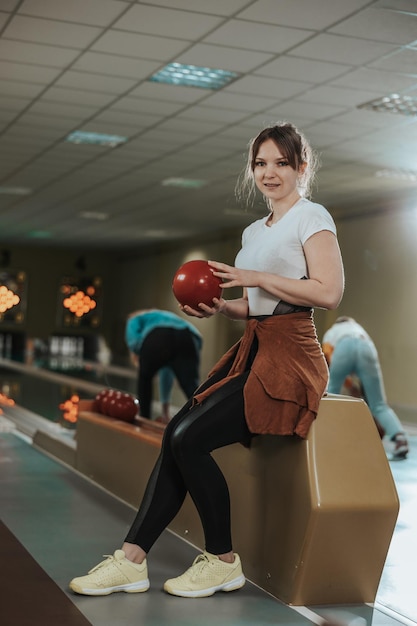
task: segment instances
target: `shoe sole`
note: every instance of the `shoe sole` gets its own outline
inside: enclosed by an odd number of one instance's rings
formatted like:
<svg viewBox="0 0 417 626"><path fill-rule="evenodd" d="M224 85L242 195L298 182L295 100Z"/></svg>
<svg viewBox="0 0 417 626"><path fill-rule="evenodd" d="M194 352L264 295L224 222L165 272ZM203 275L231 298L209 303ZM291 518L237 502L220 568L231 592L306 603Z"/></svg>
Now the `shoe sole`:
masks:
<svg viewBox="0 0 417 626"><path fill-rule="evenodd" d="M398 447L392 454L393 461L394 460L398 460L405 459L409 453L409 449L407 445L405 444L403 445Z"/></svg>
<svg viewBox="0 0 417 626"><path fill-rule="evenodd" d="M75 583L70 583L70 589L78 594L96 596L108 595L115 592L137 593L144 592L148 590L150 586L149 580L147 578L146 580L130 584L122 585L99 589L95 588L86 588L79 586Z"/></svg>
<svg viewBox="0 0 417 626"><path fill-rule="evenodd" d="M214 595L215 592L220 591L228 592L242 588L246 581L244 575L241 575L236 578L228 582L221 585L215 586L200 590L188 590L176 589L169 584L168 581L164 584L164 591L172 595L191 598L208 597Z"/></svg>
<svg viewBox="0 0 417 626"><path fill-rule="evenodd" d="M392 460L403 460L407 458L408 452L409 451L406 451L402 452L398 452L392 455Z"/></svg>

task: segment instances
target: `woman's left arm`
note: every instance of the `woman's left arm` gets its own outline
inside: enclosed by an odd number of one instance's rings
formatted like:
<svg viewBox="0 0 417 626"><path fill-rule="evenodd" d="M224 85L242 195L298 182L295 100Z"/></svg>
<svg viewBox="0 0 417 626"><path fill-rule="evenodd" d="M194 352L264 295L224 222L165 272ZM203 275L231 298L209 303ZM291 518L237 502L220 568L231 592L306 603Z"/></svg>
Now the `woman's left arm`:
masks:
<svg viewBox="0 0 417 626"><path fill-rule="evenodd" d="M336 236L330 231L323 230L311 236L305 243L303 247L308 271L308 280L293 279L270 273L248 270L243 270L217 262L209 262L214 270L214 275L218 276L223 280L222 288L239 287L258 287L263 289L274 296L291 304L328 309L335 309L340 304L344 289L344 273L340 250Z"/></svg>

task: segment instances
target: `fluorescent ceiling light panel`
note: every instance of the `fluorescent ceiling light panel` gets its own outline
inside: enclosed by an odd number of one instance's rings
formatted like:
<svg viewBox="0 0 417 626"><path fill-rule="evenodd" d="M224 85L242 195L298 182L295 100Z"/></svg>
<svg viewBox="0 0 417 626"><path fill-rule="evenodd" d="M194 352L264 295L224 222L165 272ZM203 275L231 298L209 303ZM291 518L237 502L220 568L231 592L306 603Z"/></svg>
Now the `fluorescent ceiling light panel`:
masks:
<svg viewBox="0 0 417 626"><path fill-rule="evenodd" d="M368 109L377 112L389 112L409 116L417 116L417 99L410 96L395 94L390 94L392 95L382 97L365 103L358 106L359 109Z"/></svg>
<svg viewBox="0 0 417 626"><path fill-rule="evenodd" d="M177 177L173 177L171 178L167 178L162 181L162 186L169 186L181 188L196 189L200 188L207 184L207 181L196 179L189 179Z"/></svg>
<svg viewBox="0 0 417 626"><path fill-rule="evenodd" d="M102 146L115 147L118 145L126 142L128 138L123 136L114 135L91 132L79 131L74 131L66 137L65 141L80 144L100 145Z"/></svg>
<svg viewBox="0 0 417 626"><path fill-rule="evenodd" d="M153 82L166 83L176 85L197 87L214 90L219 89L234 80L238 75L237 73L219 69L215 69L190 65L186 65L178 63L170 63L163 68L158 72L151 76L149 80Z"/></svg>

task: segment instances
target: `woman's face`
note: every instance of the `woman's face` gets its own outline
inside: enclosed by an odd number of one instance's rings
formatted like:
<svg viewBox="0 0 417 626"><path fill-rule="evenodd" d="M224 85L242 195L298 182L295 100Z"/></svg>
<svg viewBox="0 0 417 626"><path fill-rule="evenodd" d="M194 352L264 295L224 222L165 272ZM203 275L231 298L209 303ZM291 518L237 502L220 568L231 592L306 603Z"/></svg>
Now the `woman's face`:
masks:
<svg viewBox="0 0 417 626"><path fill-rule="evenodd" d="M297 182L299 173L291 167L275 142L271 139L268 139L260 145L255 161L254 171L253 171L255 183L260 192L273 203L287 199L294 195L299 195L297 189ZM305 168L302 165L301 171Z"/></svg>

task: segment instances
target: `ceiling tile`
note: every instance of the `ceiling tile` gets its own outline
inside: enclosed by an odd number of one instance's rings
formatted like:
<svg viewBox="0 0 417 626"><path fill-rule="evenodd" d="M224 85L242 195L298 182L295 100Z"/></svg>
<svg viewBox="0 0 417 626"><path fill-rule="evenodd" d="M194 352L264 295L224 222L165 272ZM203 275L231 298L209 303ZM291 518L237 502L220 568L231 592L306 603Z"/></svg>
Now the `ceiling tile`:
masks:
<svg viewBox="0 0 417 626"><path fill-rule="evenodd" d="M402 49L379 60L369 64L368 67L386 71L412 74L417 77L417 49Z"/></svg>
<svg viewBox="0 0 417 626"><path fill-rule="evenodd" d="M75 128L80 118L61 116L63 115L55 116L51 115L41 107L37 112L35 103L31 108L20 117L20 122L28 126L35 126L41 128L48 126L52 128L61 129L62 133L68 134L71 131L77 129Z"/></svg>
<svg viewBox="0 0 417 626"><path fill-rule="evenodd" d="M0 109L5 110L9 110L13 112L18 112L25 108L30 104L31 100L28 98L21 98L0 94Z"/></svg>
<svg viewBox="0 0 417 626"><path fill-rule="evenodd" d="M359 65L366 64L377 59L382 56L390 53L395 49L394 45L351 37L327 34L318 34L317 36L291 50L291 55L303 57L307 59L314 59L338 63L345 63L351 65Z"/></svg>
<svg viewBox="0 0 417 626"><path fill-rule="evenodd" d="M382 8L370 8L330 28L330 32L377 41L401 45L406 45L412 42L416 39L417 25L417 17L410 17L409 15L398 13Z"/></svg>
<svg viewBox="0 0 417 626"><path fill-rule="evenodd" d="M0 29L3 29L4 26L7 21L10 17L10 16L8 13L0 12Z"/></svg>
<svg viewBox="0 0 417 626"><path fill-rule="evenodd" d="M273 61L264 65L255 72L257 75L270 76L278 78L316 83L328 81L346 73L351 69L349 65L343 65L336 63L329 63L320 61L305 59L284 55Z"/></svg>
<svg viewBox="0 0 417 626"><path fill-rule="evenodd" d="M140 58L164 61L170 60L180 53L190 45L189 41L180 40L167 37L162 37L137 33L132 33L120 30L111 29L103 34L92 46L92 50L100 52L112 53L127 56L134 58Z"/></svg>
<svg viewBox="0 0 417 626"><path fill-rule="evenodd" d="M115 96L112 94L106 94L97 92L77 90L56 86L52 86L45 91L42 95L42 99L46 101L57 102L72 103L83 106L94 107L99 109L115 101Z"/></svg>
<svg viewBox="0 0 417 626"><path fill-rule="evenodd" d="M411 76L401 75L395 72L386 72L364 68L360 68L332 81L332 85L362 89L373 91L382 95L386 95L390 93L400 92L410 88L417 84L417 76Z"/></svg>
<svg viewBox="0 0 417 626"><path fill-rule="evenodd" d="M210 3L205 0L193 0L192 5L192 10L196 12L225 16L233 15L237 11L244 7L247 3L247 0L210 0ZM190 10L190 0L147 0L147 4L179 9Z"/></svg>
<svg viewBox="0 0 417 626"><path fill-rule="evenodd" d="M301 118L303 118L307 121L314 121L326 119L335 116L345 110L345 107L335 106L329 103L324 103L316 104L307 100L304 102L296 100L292 100L278 105L268 110L268 115L276 117L280 119L284 116L288 119L292 119L292 115L296 115Z"/></svg>
<svg viewBox="0 0 417 626"><path fill-rule="evenodd" d="M23 16L14 16L4 31L4 36L8 39L13 39L30 42L61 46L66 46L70 48L81 49L88 45L101 33L101 29L96 27L72 24L63 22L34 18Z"/></svg>
<svg viewBox="0 0 417 626"><path fill-rule="evenodd" d="M215 30L205 37L204 41L208 43L221 44L230 47L235 47L239 49L261 51L275 53L281 53L312 36L312 32L295 28L286 28L269 24L264 24L235 19L229 21Z"/></svg>
<svg viewBox="0 0 417 626"><path fill-rule="evenodd" d="M9 61L0 61L0 79L9 80L46 84L56 78L60 72L58 69L42 66L38 66L35 73L33 66L28 64L8 62Z"/></svg>
<svg viewBox="0 0 417 626"><path fill-rule="evenodd" d="M88 107L70 103L66 104L46 101L42 100L39 100L34 103L30 109L31 114L38 113L49 116L64 117L74 120L82 120L87 119L94 114L95 110L93 107Z"/></svg>
<svg viewBox="0 0 417 626"><path fill-rule="evenodd" d="M70 64L78 55L79 51L73 49L54 46L44 46L44 45L4 39L0 40L0 59L4 60L25 63L29 58L32 64L37 64L47 66L63 68Z"/></svg>
<svg viewBox="0 0 417 626"><path fill-rule="evenodd" d="M1 10L3 11L7 11L11 12L12 11L16 8L19 3L20 0L2 0L1 5Z"/></svg>
<svg viewBox="0 0 417 626"><path fill-rule="evenodd" d="M223 91L217 92L205 99L204 105L234 109L242 111L247 111L251 112L255 109L267 109L274 103L273 99L255 95L247 95L231 93L227 93Z"/></svg>
<svg viewBox="0 0 417 626"><path fill-rule="evenodd" d="M250 5L250 7L240 13L239 17L261 22L275 23L285 26L293 26L298 28L302 28L320 30L328 27L333 23L342 19L368 4L368 0L350 0L347 2L344 0L307 0L292 0L289 2L286 0L259 0Z"/></svg>
<svg viewBox="0 0 417 626"><path fill-rule="evenodd" d="M157 99L174 102L185 103L193 103L205 98L211 93L206 90L199 88L164 84L152 82L145 82L132 90L129 95L134 96L139 98L142 97L153 99Z"/></svg>
<svg viewBox="0 0 417 626"><path fill-rule="evenodd" d="M215 106L216 107L200 106L194 106L179 114L174 120L184 119L191 120L189 119L200 120L206 122L212 122L212 121L221 123L235 123L239 121L247 115L246 111L230 109L225 109Z"/></svg>
<svg viewBox="0 0 417 626"><path fill-rule="evenodd" d="M268 78L260 76L252 76L248 75L235 81L230 85L224 88L225 92L245 93L246 94L260 93L264 96L268 96L275 97L277 101L287 99L305 91L311 85L296 81L290 81Z"/></svg>
<svg viewBox="0 0 417 626"><path fill-rule="evenodd" d="M113 76L97 75L85 72L68 71L54 83L58 86L84 90L94 91L111 94L122 94L130 89L135 85L136 81L132 79L120 78Z"/></svg>
<svg viewBox="0 0 417 626"><path fill-rule="evenodd" d="M147 77L156 71L160 66L160 62L140 59L134 59L126 57L95 52L86 52L74 63L73 68L75 71L79 70L94 73L131 78L139 80Z"/></svg>
<svg viewBox="0 0 417 626"><path fill-rule="evenodd" d="M33 82L18 82L15 80L10 80L2 79L1 87L1 91L2 95L8 95L24 97L35 98L45 87L41 84L36 84Z"/></svg>
<svg viewBox="0 0 417 626"><path fill-rule="evenodd" d="M123 2L119 0L71 0L70 2L67 0L24 0L18 10L20 14L71 22L101 26L107 26L131 5L127 2Z"/></svg>
<svg viewBox="0 0 417 626"><path fill-rule="evenodd" d="M184 108L184 104L153 99L132 97L127 96L119 99L108 109L117 111L119 116L121 111L134 112L138 114L147 113L151 114L168 116L174 114L183 108Z"/></svg>
<svg viewBox="0 0 417 626"><path fill-rule="evenodd" d="M189 40L194 40L205 35L222 22L221 18L184 11L134 4L124 15L124 16L113 25L113 28L136 32L145 32L148 34L152 34Z"/></svg>
<svg viewBox="0 0 417 626"><path fill-rule="evenodd" d="M311 89L298 97L297 100L312 103L321 103L321 105L334 105L345 108L348 107L356 107L361 104L375 98L375 92L355 89L339 87L332 85L321 85Z"/></svg>
<svg viewBox="0 0 417 626"><path fill-rule="evenodd" d="M150 114L152 113L145 114L139 111L135 113L117 110L113 109L109 109L96 116L93 121L98 122L126 125L138 130L155 124L162 119L162 115ZM135 134L134 132L129 134Z"/></svg>
<svg viewBox="0 0 417 626"><path fill-rule="evenodd" d="M223 46L217 46L205 44L197 44L176 58L176 62L237 72L248 72L265 63L271 59L273 55Z"/></svg>

